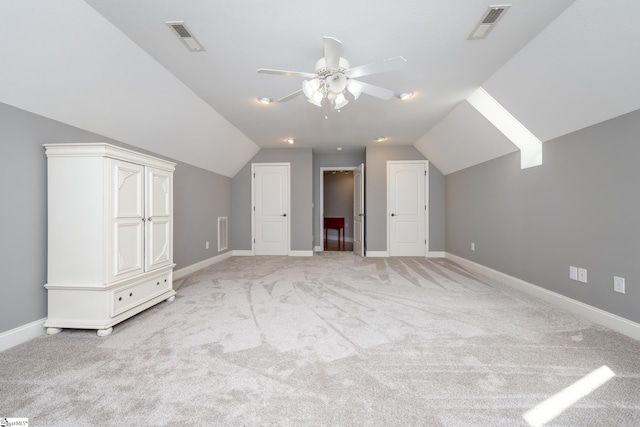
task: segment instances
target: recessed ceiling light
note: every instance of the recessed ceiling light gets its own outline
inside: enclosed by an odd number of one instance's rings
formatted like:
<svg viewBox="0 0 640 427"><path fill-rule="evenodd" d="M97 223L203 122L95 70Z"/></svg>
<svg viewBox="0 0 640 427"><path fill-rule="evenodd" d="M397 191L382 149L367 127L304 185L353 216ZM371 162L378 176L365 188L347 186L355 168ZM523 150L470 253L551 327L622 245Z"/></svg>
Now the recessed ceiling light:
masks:
<svg viewBox="0 0 640 427"><path fill-rule="evenodd" d="M374 139L377 142L381 142L387 139L385 138L387 137L378 137Z"/></svg>
<svg viewBox="0 0 640 427"><path fill-rule="evenodd" d="M272 99L267 97L259 97L257 98L258 102L259 102L263 104L270 104L272 101Z"/></svg>
<svg viewBox="0 0 640 427"><path fill-rule="evenodd" d="M293 138L289 138L285 141L290 144L294 144L295 140Z"/></svg>
<svg viewBox="0 0 640 427"><path fill-rule="evenodd" d="M339 152L342 151L342 147L338 147L335 149Z"/></svg>
<svg viewBox="0 0 640 427"><path fill-rule="evenodd" d="M407 100L413 96L414 94L414 92L405 92L398 95L398 98L403 101Z"/></svg>

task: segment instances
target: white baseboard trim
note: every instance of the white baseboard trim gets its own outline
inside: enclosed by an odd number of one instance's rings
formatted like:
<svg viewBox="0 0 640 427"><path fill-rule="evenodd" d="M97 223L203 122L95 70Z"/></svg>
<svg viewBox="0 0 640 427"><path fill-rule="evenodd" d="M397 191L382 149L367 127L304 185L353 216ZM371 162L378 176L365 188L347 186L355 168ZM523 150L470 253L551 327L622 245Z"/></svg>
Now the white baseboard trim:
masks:
<svg viewBox="0 0 640 427"><path fill-rule="evenodd" d="M180 269L173 272L173 279L178 280L188 275L204 268L210 265L217 263L233 256L232 250L224 253Z"/></svg>
<svg viewBox="0 0 640 427"><path fill-rule="evenodd" d="M0 334L0 352L25 342L42 335L46 335L44 324L47 319L45 318L18 327Z"/></svg>
<svg viewBox="0 0 640 427"><path fill-rule="evenodd" d="M294 257L309 257L313 256L313 250L304 250L306 251L298 250L290 250L289 252L289 256Z"/></svg>
<svg viewBox="0 0 640 427"><path fill-rule="evenodd" d="M430 251L427 253L427 257L430 258L443 258L446 256L444 251Z"/></svg>
<svg viewBox="0 0 640 427"><path fill-rule="evenodd" d="M304 251L296 250L290 250L289 252L289 256L296 257L309 257L313 256L314 250L308 250ZM254 256L254 253L250 250L235 250L231 252L233 256ZM318 247L314 248L317 249Z"/></svg>
<svg viewBox="0 0 640 427"><path fill-rule="evenodd" d="M516 288L536 297L540 298L573 313L584 317L595 323L602 325L635 339L640 341L640 324L557 293L498 271L450 253L446 253L446 258L451 260L469 269L474 270L491 278Z"/></svg>
<svg viewBox="0 0 640 427"><path fill-rule="evenodd" d="M387 251L371 251L367 250L366 253L366 257L378 258L383 257L389 257L389 252Z"/></svg>
<svg viewBox="0 0 640 427"><path fill-rule="evenodd" d="M233 250L232 252L233 256L254 256L253 251L251 250Z"/></svg>
<svg viewBox="0 0 640 427"><path fill-rule="evenodd" d="M323 252L323 248L319 246L315 246L313 250L315 251L313 252Z"/></svg>

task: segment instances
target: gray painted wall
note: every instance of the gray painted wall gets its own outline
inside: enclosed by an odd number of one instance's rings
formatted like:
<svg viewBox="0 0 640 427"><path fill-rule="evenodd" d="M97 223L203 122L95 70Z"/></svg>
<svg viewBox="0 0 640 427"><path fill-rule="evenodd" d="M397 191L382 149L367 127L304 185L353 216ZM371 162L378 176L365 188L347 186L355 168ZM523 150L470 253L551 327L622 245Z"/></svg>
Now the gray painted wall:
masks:
<svg viewBox="0 0 640 427"><path fill-rule="evenodd" d="M640 110L627 114L543 144L543 166L519 170L519 152L446 176L446 251L457 255L630 320L640 323L640 262L640 198L639 194L640 172ZM588 284L569 280L569 265L588 269ZM626 278L626 295L613 292L613 275ZM476 243L476 251L470 251L471 242Z"/></svg>
<svg viewBox="0 0 640 427"><path fill-rule="evenodd" d="M446 222L445 177L433 164L429 163L429 200L428 204L429 218L429 250L433 252L437 251L441 252L445 252L446 243L445 234Z"/></svg>
<svg viewBox="0 0 640 427"><path fill-rule="evenodd" d="M356 167L365 162L365 154L364 149L360 151L344 152L332 154L314 154L313 177L313 201L314 205L313 214L314 245L319 247L321 245L320 238L323 231L320 222L321 215L320 214L320 167ZM365 169L365 182L366 180L366 167Z"/></svg>
<svg viewBox="0 0 640 427"><path fill-rule="evenodd" d="M179 269L232 250L229 238L227 250L218 251L218 217L228 217L228 225L231 220L231 178L180 162L176 167L174 179L174 261ZM209 249L205 249L207 240L210 244ZM229 226L229 235L231 230Z"/></svg>
<svg viewBox="0 0 640 427"><path fill-rule="evenodd" d="M365 180L366 202L366 248L370 251L387 251L387 220L386 216L387 208L387 161L394 160L427 160L420 152L412 146L387 146L383 147L371 147L366 149L366 176ZM444 213L445 205L444 178L434 165L429 164L429 251L444 251L445 247L444 242L445 218Z"/></svg>
<svg viewBox="0 0 640 427"><path fill-rule="evenodd" d="M313 236L312 220L313 206L312 198L313 192L313 154L311 148L278 148L262 149L233 177L231 187L232 203L230 223L231 247L235 250L251 250L251 163L290 163L291 195L291 250L312 250Z"/></svg>
<svg viewBox="0 0 640 427"><path fill-rule="evenodd" d="M0 103L0 182L2 186L2 207L0 215L0 258L2 275L0 285L0 299L3 303L0 312L0 333L47 317L47 295L45 290L47 262L47 193L46 158L43 143L95 142L106 142L154 155L148 152ZM231 179L193 166L178 162L174 178L174 259L179 269L217 255L217 215L230 214L230 195ZM212 243L209 250L204 250L204 242L209 239Z"/></svg>

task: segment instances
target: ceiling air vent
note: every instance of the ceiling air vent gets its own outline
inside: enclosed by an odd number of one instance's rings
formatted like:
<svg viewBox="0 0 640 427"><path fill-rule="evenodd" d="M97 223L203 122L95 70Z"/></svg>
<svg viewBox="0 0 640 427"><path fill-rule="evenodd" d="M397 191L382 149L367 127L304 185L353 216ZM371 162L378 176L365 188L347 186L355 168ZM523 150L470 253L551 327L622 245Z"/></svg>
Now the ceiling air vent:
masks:
<svg viewBox="0 0 640 427"><path fill-rule="evenodd" d="M205 51L204 47L200 43L191 33L184 23L183 21L168 21L164 23L166 23L189 50L194 52L201 51Z"/></svg>
<svg viewBox="0 0 640 427"><path fill-rule="evenodd" d="M477 25L468 37L468 40L473 40L484 39L511 6L512 5L494 5L489 7Z"/></svg>

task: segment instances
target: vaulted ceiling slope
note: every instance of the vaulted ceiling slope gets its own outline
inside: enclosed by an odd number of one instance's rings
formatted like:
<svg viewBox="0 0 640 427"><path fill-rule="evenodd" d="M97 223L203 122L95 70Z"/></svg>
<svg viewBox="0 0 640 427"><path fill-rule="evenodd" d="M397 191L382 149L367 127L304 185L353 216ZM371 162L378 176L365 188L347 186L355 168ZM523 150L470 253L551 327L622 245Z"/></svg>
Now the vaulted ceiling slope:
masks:
<svg viewBox="0 0 640 427"><path fill-rule="evenodd" d="M186 0L3 0L0 4L1 102L231 177L262 147L283 147L285 138L294 137L298 147L312 147L319 152L334 152L338 146L345 152L376 144L374 138L384 136L388 145L414 145L445 174L515 151L516 147L464 100L481 85L531 131L544 141L639 108L640 100L639 9L637 0L598 1L594 0L510 0L511 7L485 40L466 40L491 2L424 0L352 0L327 0L311 13L307 2L296 0L248 0L229 2ZM396 98L385 101L364 94L338 112L313 106L300 95L286 102L261 105L255 101L260 95L277 99L300 89L303 78L256 74L258 68L275 68L311 72L322 53L322 36L333 36L343 42L342 55L354 66L402 55L408 62L403 70L363 77L363 81L399 92L414 91L416 95L405 103ZM183 20L207 50L190 53L164 22Z"/></svg>
<svg viewBox="0 0 640 427"><path fill-rule="evenodd" d="M605 4L598 0L578 0L499 69L481 86L543 142L635 110L640 109L640 77L640 3L636 0L618 0ZM460 104L416 143L416 147L434 162L444 174L448 174L514 151L517 149L465 101Z"/></svg>
<svg viewBox="0 0 640 427"><path fill-rule="evenodd" d="M164 155L228 176L233 176L260 148L225 119L189 88L148 55L86 3L76 0L8 0L0 2L0 53L2 65L0 69L0 101L55 120Z"/></svg>

